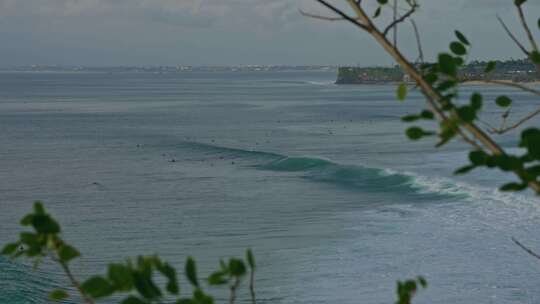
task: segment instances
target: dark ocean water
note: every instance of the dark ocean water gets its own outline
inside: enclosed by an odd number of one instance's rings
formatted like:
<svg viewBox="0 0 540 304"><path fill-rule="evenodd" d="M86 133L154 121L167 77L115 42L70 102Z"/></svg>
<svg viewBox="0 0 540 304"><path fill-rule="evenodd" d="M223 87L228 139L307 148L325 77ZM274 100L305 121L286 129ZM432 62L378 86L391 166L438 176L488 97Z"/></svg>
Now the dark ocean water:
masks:
<svg viewBox="0 0 540 304"><path fill-rule="evenodd" d="M203 276L216 268L220 257L242 256L245 248L253 248L260 268L257 275L258 296L263 303L394 303L395 280L423 274L431 286L419 294L416 303L536 303L540 301L540 264L521 251L509 240L513 236L530 246L540 248L540 201L529 193L504 195L495 189L509 178L496 172L478 171L458 181L450 172L466 163L465 147L457 142L437 151L432 140L411 143L405 138L399 116L422 109L423 101L415 91L405 103L396 102L393 86L333 86L335 72L261 72L255 73L111 74L55 73L0 73L0 244L15 239L20 217L30 210L33 201L40 198L64 226L64 236L84 253L73 269L81 278L104 272L106 263L137 255L158 253L181 269L188 254L196 257ZM58 267L46 262L36 271L24 260L12 262L0 257L0 303L46 303L46 291L66 283ZM504 92L517 99L513 112L519 114L538 105L536 100L518 92L486 87L466 87L461 95L465 98L474 90L482 90L489 98ZM486 120L501 114L494 109L488 111ZM499 139L508 146L514 143L512 137ZM223 293L216 291L218 302L225 302ZM241 303L249 299L241 294Z"/></svg>

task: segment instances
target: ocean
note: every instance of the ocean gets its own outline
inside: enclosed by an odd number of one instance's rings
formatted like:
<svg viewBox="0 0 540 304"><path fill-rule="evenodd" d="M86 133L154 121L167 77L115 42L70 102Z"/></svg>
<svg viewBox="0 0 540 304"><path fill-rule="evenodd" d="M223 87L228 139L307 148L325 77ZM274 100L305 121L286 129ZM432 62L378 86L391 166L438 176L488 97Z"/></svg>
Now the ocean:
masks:
<svg viewBox="0 0 540 304"><path fill-rule="evenodd" d="M30 210L34 200L41 200L62 225L64 237L84 254L72 265L79 280L105 271L107 263L142 254L158 254L181 270L187 256L195 257L202 278L218 267L219 258L244 255L245 248L253 248L257 262L256 287L259 303L394 303L396 281L423 275L430 286L418 293L414 303L539 303L540 263L512 243L511 236L540 251L540 200L529 193L500 193L496 188L513 178L495 171L480 169L460 178L452 175L453 170L467 163L467 146L457 141L436 150L436 138L413 142L405 138L401 116L421 110L425 105L420 93L413 90L405 102L396 101L395 85L334 86L336 71L312 72L190 72L170 74L130 73L122 74L88 73L0 73L0 245L14 240L21 230L19 219ZM0 303L47 303L47 291L68 284L59 267L47 260L36 270L24 259L13 261L0 257ZM466 86L460 92L464 101L473 91L482 91L491 105L483 117L495 123L502 112L493 106L494 95L507 94L515 99L511 119L537 106L539 100L514 90L489 86ZM507 147L515 146L518 135L495 137ZM220 304L226 302L226 294L218 289L206 288ZM239 303L249 302L245 289L239 296ZM181 277L182 292L188 292L187 281Z"/></svg>

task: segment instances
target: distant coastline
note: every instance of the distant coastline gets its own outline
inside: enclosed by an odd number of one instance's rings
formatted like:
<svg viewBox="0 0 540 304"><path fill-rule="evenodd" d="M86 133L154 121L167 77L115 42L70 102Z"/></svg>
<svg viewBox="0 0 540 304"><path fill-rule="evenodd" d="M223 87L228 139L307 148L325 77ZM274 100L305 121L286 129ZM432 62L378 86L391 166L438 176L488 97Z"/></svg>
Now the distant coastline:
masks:
<svg viewBox="0 0 540 304"><path fill-rule="evenodd" d="M540 83L540 74L532 63L526 58L521 60L497 61L495 70L486 75L485 70L488 62L475 61L466 65L459 70L458 75L459 79L466 80L465 84L472 85L487 84L486 80L493 80L518 83L528 83L535 84ZM392 67L339 67L335 84L382 84L407 83L411 82L407 74L402 71L400 67L396 66Z"/></svg>

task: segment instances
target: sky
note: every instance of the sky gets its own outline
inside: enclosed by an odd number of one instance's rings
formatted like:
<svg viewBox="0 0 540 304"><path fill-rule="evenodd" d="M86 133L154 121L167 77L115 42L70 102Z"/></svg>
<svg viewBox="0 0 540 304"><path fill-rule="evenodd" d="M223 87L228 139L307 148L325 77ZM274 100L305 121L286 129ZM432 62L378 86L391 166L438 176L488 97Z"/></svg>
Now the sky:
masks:
<svg viewBox="0 0 540 304"><path fill-rule="evenodd" d="M33 64L103 66L137 65L142 66L169 65L234 65L247 64L328 65L388 65L393 62L367 34L342 21L330 22L302 17L299 10L320 14L333 15L313 0L0 0L0 66L28 65ZM470 59L503 59L524 57L505 34L495 18L499 14L524 42L525 37L511 0L418 0L421 6L415 17L420 30L424 51L429 59L448 49L448 43L454 39L453 30L460 29L473 43ZM413 60L416 55L416 43L409 23L400 27L400 46ZM540 13L540 0L529 0L526 5L526 14L536 35L540 40L540 31L536 26ZM376 0L363 0L368 11L374 12ZM384 13L378 25L384 25L388 15ZM343 6L344 0L333 0L332 3Z"/></svg>

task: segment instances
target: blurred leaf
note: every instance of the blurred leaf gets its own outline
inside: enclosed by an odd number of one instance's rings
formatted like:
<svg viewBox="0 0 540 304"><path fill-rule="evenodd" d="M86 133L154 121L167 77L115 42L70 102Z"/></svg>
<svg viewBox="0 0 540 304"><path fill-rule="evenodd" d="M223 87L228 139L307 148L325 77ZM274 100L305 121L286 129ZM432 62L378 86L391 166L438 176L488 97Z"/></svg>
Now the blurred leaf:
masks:
<svg viewBox="0 0 540 304"><path fill-rule="evenodd" d="M176 304L195 304L195 301L191 300L193 299L187 298L184 298L177 300Z"/></svg>
<svg viewBox="0 0 540 304"><path fill-rule="evenodd" d="M251 269L255 269L256 268L255 261L253 254L251 249L247 249L246 252L246 258L248 262L248 264Z"/></svg>
<svg viewBox="0 0 540 304"><path fill-rule="evenodd" d="M512 100L508 97L504 95L497 97L495 102L496 102L497 105L501 107L507 107L511 105L512 104Z"/></svg>
<svg viewBox="0 0 540 304"><path fill-rule="evenodd" d="M131 270L126 266L119 264L108 264L108 278L112 283L115 289L119 291L130 291L133 287L133 280Z"/></svg>
<svg viewBox="0 0 540 304"><path fill-rule="evenodd" d="M376 18L380 16L381 11L381 7L378 7L375 11L373 15L373 18Z"/></svg>
<svg viewBox="0 0 540 304"><path fill-rule="evenodd" d="M532 62L536 64L540 64L540 53L537 51L532 51L529 56Z"/></svg>
<svg viewBox="0 0 540 304"><path fill-rule="evenodd" d="M520 6L526 2L528 0L514 0L515 5Z"/></svg>
<svg viewBox="0 0 540 304"><path fill-rule="evenodd" d="M145 275L142 271L135 271L132 273L134 285L136 289L144 298L149 299L153 299L157 298L161 296L161 292L149 276Z"/></svg>
<svg viewBox="0 0 540 304"><path fill-rule="evenodd" d="M33 214L29 214L25 216L21 219L20 224L23 226L28 226L32 224L32 221L34 216Z"/></svg>
<svg viewBox="0 0 540 304"><path fill-rule="evenodd" d="M420 115L421 117L421 118L425 119L430 120L434 119L434 113L429 110L423 110Z"/></svg>
<svg viewBox="0 0 540 304"><path fill-rule="evenodd" d="M492 72L496 67L496 62L494 61L489 61L486 66L485 71L486 74Z"/></svg>
<svg viewBox="0 0 540 304"><path fill-rule="evenodd" d="M45 209L42 202L40 201L35 201L34 204L33 209L34 207L34 213L38 215L45 215Z"/></svg>
<svg viewBox="0 0 540 304"><path fill-rule="evenodd" d="M69 297L68 293L66 291L59 289L57 289L49 293L49 299L53 301L60 301L65 299Z"/></svg>
<svg viewBox="0 0 540 304"><path fill-rule="evenodd" d="M80 256L80 254L78 250L71 246L66 244L63 244L60 248L58 252L59 258L61 262L68 262L73 259Z"/></svg>
<svg viewBox="0 0 540 304"><path fill-rule="evenodd" d="M465 45L470 45L470 44L468 40L461 32L456 30L455 33L456 36L461 43Z"/></svg>
<svg viewBox="0 0 540 304"><path fill-rule="evenodd" d="M210 275L208 279L208 283L211 285L222 285L228 282L228 281L225 277L227 273L223 271L216 271Z"/></svg>
<svg viewBox="0 0 540 304"><path fill-rule="evenodd" d="M14 242L16 243L9 243L3 247L1 254L4 255L10 255L12 254L19 248L20 244L19 242Z"/></svg>
<svg viewBox="0 0 540 304"><path fill-rule="evenodd" d="M166 288L169 293L174 294L178 294L179 290L178 282L177 279L176 270L171 266L167 263L164 263L158 266L157 267L158 271L164 276L168 279L167 285Z"/></svg>
<svg viewBox="0 0 540 304"><path fill-rule="evenodd" d="M467 173L477 167L473 165L468 165L463 167L462 167L458 169L455 171L454 172L455 175L458 175Z"/></svg>
<svg viewBox="0 0 540 304"><path fill-rule="evenodd" d="M188 257L185 266L185 272L186 276L192 285L197 286L198 288L199 285L197 277L196 268L195 262L192 257Z"/></svg>
<svg viewBox="0 0 540 304"><path fill-rule="evenodd" d="M46 215L35 215L32 219L32 224L36 231L40 233L53 234L59 233L60 231L60 227L50 216Z"/></svg>
<svg viewBox="0 0 540 304"><path fill-rule="evenodd" d="M134 296L129 296L120 303L123 304L146 304L149 303L145 301L138 298Z"/></svg>
<svg viewBox="0 0 540 304"><path fill-rule="evenodd" d="M112 285L104 278L99 276L94 276L84 282L81 286L84 291L93 298L99 298L108 296L112 294L114 290Z"/></svg>
<svg viewBox="0 0 540 304"><path fill-rule="evenodd" d="M489 157L490 156L483 151L477 150L475 151L471 151L469 154L469 159L473 165L478 166L485 165Z"/></svg>
<svg viewBox="0 0 540 304"><path fill-rule="evenodd" d="M457 84L457 82L452 80L448 80L443 82L436 88L437 91L442 92L447 90L451 88L456 86Z"/></svg>
<svg viewBox="0 0 540 304"><path fill-rule="evenodd" d="M233 276L241 276L245 274L246 272L246 268L244 262L241 260L233 258L232 257L229 261L229 267L230 271Z"/></svg>
<svg viewBox="0 0 540 304"><path fill-rule="evenodd" d="M501 186L499 190L502 191L521 191L527 188L527 184L525 183L508 183L502 186Z"/></svg>
<svg viewBox="0 0 540 304"><path fill-rule="evenodd" d="M465 55L467 51L466 50L465 46L462 43L458 42L452 42L450 45L450 50L455 54L461 56Z"/></svg>
<svg viewBox="0 0 540 304"><path fill-rule="evenodd" d="M425 136L434 135L434 133L425 131L419 127L411 127L406 130L406 134L409 139L413 140L417 140Z"/></svg>
<svg viewBox="0 0 540 304"><path fill-rule="evenodd" d="M462 106L457 109L457 112L459 116L463 121L468 122L472 122L476 117L476 113L475 109L470 106Z"/></svg>
<svg viewBox="0 0 540 304"><path fill-rule="evenodd" d="M528 128L521 133L521 140L519 146L527 149L529 156L534 159L540 160L540 143L540 130L536 128Z"/></svg>
<svg viewBox="0 0 540 304"><path fill-rule="evenodd" d="M397 91L397 96L398 100L402 101L406 99L408 89L406 85L407 84L402 83L398 86Z"/></svg>
<svg viewBox="0 0 540 304"><path fill-rule="evenodd" d="M387 4L388 0L377 0L377 2L381 5L383 5Z"/></svg>
<svg viewBox="0 0 540 304"><path fill-rule="evenodd" d="M472 107L477 111L481 109L482 107L483 102L483 98L481 94L477 93L473 93L470 100L471 100L471 107Z"/></svg>
<svg viewBox="0 0 540 304"><path fill-rule="evenodd" d="M454 57L446 53L443 53L439 54L438 59L439 67L441 72L447 75L455 77L457 73L457 69L456 64L454 60Z"/></svg>

